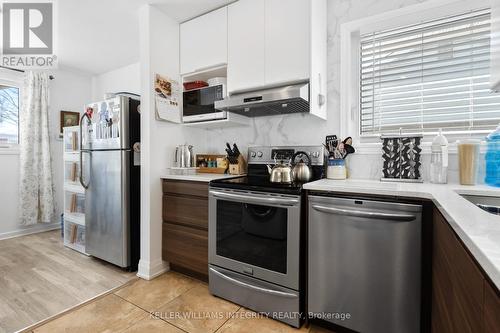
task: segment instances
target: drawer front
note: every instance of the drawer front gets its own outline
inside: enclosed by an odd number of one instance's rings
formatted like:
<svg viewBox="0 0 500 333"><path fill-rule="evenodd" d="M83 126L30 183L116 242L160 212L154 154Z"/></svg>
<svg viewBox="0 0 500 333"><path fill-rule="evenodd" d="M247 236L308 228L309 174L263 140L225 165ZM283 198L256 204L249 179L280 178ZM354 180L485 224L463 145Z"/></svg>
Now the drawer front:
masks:
<svg viewBox="0 0 500 333"><path fill-rule="evenodd" d="M171 263L208 276L208 231L191 228L167 223L163 223L163 259Z"/></svg>
<svg viewBox="0 0 500 333"><path fill-rule="evenodd" d="M182 195L204 197L208 197L208 183L202 182L185 181L171 180L163 180L163 193L175 194Z"/></svg>
<svg viewBox="0 0 500 333"><path fill-rule="evenodd" d="M163 197L163 221L169 223L186 225L204 229L208 229L208 199L193 197L184 197L165 194Z"/></svg>

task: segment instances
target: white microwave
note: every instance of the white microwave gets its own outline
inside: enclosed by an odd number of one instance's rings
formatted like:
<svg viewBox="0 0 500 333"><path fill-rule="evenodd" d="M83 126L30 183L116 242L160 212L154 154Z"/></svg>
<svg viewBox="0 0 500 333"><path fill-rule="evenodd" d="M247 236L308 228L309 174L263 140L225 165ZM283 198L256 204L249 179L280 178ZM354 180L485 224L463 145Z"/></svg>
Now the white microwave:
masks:
<svg viewBox="0 0 500 333"><path fill-rule="evenodd" d="M209 86L201 88L189 90L183 92L183 122L197 122L214 120L225 119L227 118L226 111L215 110L215 102L224 99L226 96L226 87L223 83L219 85Z"/></svg>

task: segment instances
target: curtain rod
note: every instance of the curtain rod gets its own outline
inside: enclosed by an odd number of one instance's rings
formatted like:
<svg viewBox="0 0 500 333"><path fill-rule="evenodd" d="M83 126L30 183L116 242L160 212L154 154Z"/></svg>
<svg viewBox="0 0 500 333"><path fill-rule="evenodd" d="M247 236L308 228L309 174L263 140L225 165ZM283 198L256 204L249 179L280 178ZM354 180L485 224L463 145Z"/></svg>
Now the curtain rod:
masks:
<svg viewBox="0 0 500 333"><path fill-rule="evenodd" d="M0 65L0 69L1 68L14 71L23 73L26 71L19 69L13 68ZM49 75L49 79L51 80L55 79L55 76L51 75Z"/></svg>

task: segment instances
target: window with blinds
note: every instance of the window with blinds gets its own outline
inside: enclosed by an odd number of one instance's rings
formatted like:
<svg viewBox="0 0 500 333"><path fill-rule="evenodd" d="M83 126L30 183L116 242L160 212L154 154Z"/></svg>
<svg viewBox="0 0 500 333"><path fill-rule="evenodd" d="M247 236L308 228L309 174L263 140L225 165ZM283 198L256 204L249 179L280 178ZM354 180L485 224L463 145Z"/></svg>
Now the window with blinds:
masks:
<svg viewBox="0 0 500 333"><path fill-rule="evenodd" d="M492 130L500 123L500 95L489 91L490 10L482 10L461 15L386 31L375 32L361 36L360 58L360 134L365 135L398 133L400 128L405 132L435 132L440 128L447 132L466 132Z"/></svg>

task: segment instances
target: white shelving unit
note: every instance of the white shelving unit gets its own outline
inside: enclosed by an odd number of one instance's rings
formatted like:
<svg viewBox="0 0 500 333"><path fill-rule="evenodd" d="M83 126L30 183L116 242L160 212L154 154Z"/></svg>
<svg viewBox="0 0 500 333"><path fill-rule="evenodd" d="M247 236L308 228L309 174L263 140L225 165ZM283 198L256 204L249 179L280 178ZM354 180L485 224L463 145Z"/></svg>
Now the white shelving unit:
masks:
<svg viewBox="0 0 500 333"><path fill-rule="evenodd" d="M79 152L80 138L78 125L71 127L65 127L63 130L63 138L64 150L63 165L64 203L64 245L79 252L86 254L85 249L85 190L79 181L80 167Z"/></svg>

